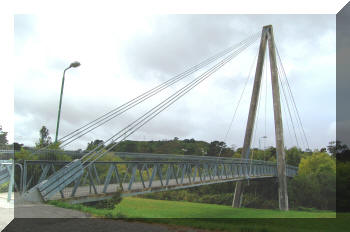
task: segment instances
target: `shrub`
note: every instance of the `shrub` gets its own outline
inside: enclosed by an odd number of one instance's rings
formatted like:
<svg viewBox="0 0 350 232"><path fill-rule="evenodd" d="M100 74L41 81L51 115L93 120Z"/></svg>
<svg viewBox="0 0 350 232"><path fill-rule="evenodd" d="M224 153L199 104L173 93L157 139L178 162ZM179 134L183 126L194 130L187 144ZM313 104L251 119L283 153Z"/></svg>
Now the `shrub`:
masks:
<svg viewBox="0 0 350 232"><path fill-rule="evenodd" d="M0 185L0 192L7 192L8 190L9 183L8 182L6 183L2 183L4 184Z"/></svg>
<svg viewBox="0 0 350 232"><path fill-rule="evenodd" d="M110 210L114 209L116 205L120 203L122 201L121 192L119 191L120 192L116 192L111 199L104 200L96 202L93 202L85 203L85 205L91 206L98 209L110 209Z"/></svg>

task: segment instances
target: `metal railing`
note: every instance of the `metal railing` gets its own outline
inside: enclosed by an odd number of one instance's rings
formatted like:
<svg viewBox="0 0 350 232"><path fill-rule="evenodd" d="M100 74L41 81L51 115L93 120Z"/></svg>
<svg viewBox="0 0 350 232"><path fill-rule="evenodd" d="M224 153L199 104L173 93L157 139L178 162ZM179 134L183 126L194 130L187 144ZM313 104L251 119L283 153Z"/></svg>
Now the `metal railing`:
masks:
<svg viewBox="0 0 350 232"><path fill-rule="evenodd" d="M229 182L246 179L256 179L277 177L277 167L276 163L257 160L250 160L216 157L160 154L134 153L129 153L119 152L114 154L118 159L118 161L96 161L81 173L74 172L65 176L55 174L59 177L53 183L51 188L48 183L38 186L44 200L65 198L70 199L74 202L80 202L93 201L97 199L103 199L117 191L122 191L122 195L127 196L176 189L180 189L211 184ZM51 175L55 173L71 161L35 160L25 160L23 163L23 176L21 186L22 192L28 190L47 179ZM286 174L290 177L296 176L297 168L287 164ZM60 188L60 183L70 178L74 178L68 184Z"/></svg>

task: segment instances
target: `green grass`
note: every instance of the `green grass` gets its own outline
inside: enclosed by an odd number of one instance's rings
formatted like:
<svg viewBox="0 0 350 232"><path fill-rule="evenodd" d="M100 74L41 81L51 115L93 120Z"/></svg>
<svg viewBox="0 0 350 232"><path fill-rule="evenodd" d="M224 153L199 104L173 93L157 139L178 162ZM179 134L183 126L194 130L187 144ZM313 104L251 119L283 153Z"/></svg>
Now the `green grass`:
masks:
<svg viewBox="0 0 350 232"><path fill-rule="evenodd" d="M152 222L172 224L195 227L197 228L206 229L247 232L252 231L312 231L347 231L346 229L350 218L348 214L339 215L339 219L335 219L337 213L330 211L322 211L312 210L311 212L301 211L294 211L282 212L278 210L270 210L243 208L239 209L232 208L228 206L209 204L185 202L156 200L130 197L126 197L114 210L98 209L81 205L71 205L65 202L55 201L49 203L62 207L80 210L91 214L98 217L102 217L117 218L122 216L131 219L136 218L148 222ZM309 218L300 220L296 218ZM315 218L323 218L321 220Z"/></svg>
<svg viewBox="0 0 350 232"><path fill-rule="evenodd" d="M239 209L228 206L211 204L198 203L174 201L157 200L137 198L125 198L117 207L123 215L124 214L130 218L335 218L335 212L325 211L316 211L312 212L298 211L281 212L280 210L269 210L245 208Z"/></svg>

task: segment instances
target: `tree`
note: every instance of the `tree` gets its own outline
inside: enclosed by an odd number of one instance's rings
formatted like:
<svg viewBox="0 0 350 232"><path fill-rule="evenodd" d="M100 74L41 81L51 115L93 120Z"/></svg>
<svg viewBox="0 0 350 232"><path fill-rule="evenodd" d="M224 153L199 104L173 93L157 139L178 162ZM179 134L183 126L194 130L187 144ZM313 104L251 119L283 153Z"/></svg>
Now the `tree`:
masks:
<svg viewBox="0 0 350 232"><path fill-rule="evenodd" d="M215 141L214 141L210 143L207 155L210 156L218 156L220 152L220 150L226 148L226 146L225 142Z"/></svg>
<svg viewBox="0 0 350 232"><path fill-rule="evenodd" d="M336 176L337 174L336 181L336 188L337 186L336 199L337 203L336 204L336 208L337 212L349 212L350 208L350 162L337 162L337 168L336 166L337 171Z"/></svg>
<svg viewBox="0 0 350 232"><path fill-rule="evenodd" d="M126 141L125 151L128 152L137 152L138 148L137 150L137 144L133 141Z"/></svg>
<svg viewBox="0 0 350 232"><path fill-rule="evenodd" d="M100 140L96 139L96 140L89 142L86 149L86 150L90 151L88 150L92 150L94 149L101 144L103 144L103 140ZM102 147L104 147L103 145Z"/></svg>
<svg viewBox="0 0 350 232"><path fill-rule="evenodd" d="M40 135L39 140L36 144L37 149L38 148L41 148L46 147L52 144L51 137L49 135L49 130L44 126L43 125L39 132Z"/></svg>
<svg viewBox="0 0 350 232"><path fill-rule="evenodd" d="M331 141L327 147L329 153L335 158L339 161L350 161L350 151L347 145L342 143L343 142L336 140L338 141Z"/></svg>
<svg viewBox="0 0 350 232"><path fill-rule="evenodd" d="M2 126L0 126L0 146L4 146L8 144L7 136L8 132L4 132L2 129Z"/></svg>
<svg viewBox="0 0 350 232"><path fill-rule="evenodd" d="M294 147L290 147L292 148L288 149L285 151L286 155L286 163L290 165L298 166L300 162L300 161L304 156L304 155L300 148Z"/></svg>
<svg viewBox="0 0 350 232"><path fill-rule="evenodd" d="M293 179L291 185L292 191L291 198L295 201L297 205L301 205L307 207L314 207L320 209L335 209L335 202L336 198L335 194L336 182L336 167L335 160L330 157L327 153L318 152L311 155L305 158L302 158L299 165L298 175Z"/></svg>
<svg viewBox="0 0 350 232"><path fill-rule="evenodd" d="M16 151L20 151L24 144L20 144L16 142L14 142L13 145L13 149Z"/></svg>

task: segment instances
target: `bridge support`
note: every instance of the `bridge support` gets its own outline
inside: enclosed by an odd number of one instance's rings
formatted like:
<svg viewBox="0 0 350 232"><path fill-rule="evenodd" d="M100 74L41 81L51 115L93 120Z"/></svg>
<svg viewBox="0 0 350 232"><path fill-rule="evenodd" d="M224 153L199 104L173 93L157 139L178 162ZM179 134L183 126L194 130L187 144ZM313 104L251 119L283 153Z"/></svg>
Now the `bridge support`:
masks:
<svg viewBox="0 0 350 232"><path fill-rule="evenodd" d="M255 120L258 100L260 89L262 73L267 41L269 45L270 68L271 72L272 86L273 104L274 112L275 130L277 157L277 169L279 188L278 186L279 206L280 210L288 210L288 199L287 188L286 171L285 156L283 136L283 130L280 99L278 79L278 72L276 60L275 46L272 25L268 25L263 27L261 38L256 71L248 118L242 153L242 158L249 159L252 136ZM236 186L232 206L237 208L241 207L243 195L243 182L239 180L236 184Z"/></svg>

